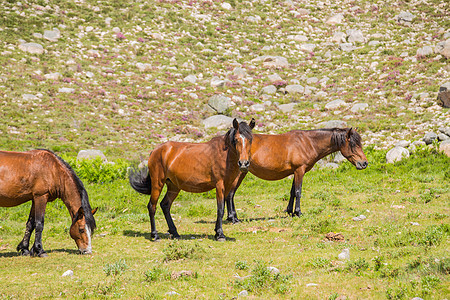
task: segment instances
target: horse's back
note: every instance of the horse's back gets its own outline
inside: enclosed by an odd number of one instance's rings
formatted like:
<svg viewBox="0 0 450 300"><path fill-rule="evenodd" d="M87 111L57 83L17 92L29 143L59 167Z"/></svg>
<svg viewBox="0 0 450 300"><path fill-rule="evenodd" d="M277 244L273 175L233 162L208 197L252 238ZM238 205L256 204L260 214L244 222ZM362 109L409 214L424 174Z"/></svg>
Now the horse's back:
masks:
<svg viewBox="0 0 450 300"><path fill-rule="evenodd" d="M32 150L27 152L0 151L0 206L5 207L17 206L32 199L34 194L43 194L48 192L48 186L47 182L53 178L52 171L54 166L52 162L51 153L43 150Z"/></svg>

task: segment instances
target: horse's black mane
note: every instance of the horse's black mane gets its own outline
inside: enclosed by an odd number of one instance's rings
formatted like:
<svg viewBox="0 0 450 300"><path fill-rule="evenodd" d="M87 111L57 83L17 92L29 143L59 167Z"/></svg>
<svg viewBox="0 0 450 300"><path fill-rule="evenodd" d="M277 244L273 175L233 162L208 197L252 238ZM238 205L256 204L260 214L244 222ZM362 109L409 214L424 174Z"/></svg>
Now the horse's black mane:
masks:
<svg viewBox="0 0 450 300"><path fill-rule="evenodd" d="M331 132L332 134L331 139L332 143L336 145L339 149L343 146L345 145L348 133L351 131L351 133L349 136L349 144L351 149L352 149L358 146L361 146L361 137L356 131L356 130L349 128L329 128L331 129L325 128L327 129L319 129L319 131L324 131Z"/></svg>
<svg viewBox="0 0 450 300"><path fill-rule="evenodd" d="M88 195L86 190L82 182L76 174L70 165L60 157L50 150L46 149L37 149L40 150L47 151L56 157L67 170L68 170L76 185L81 198L81 204L84 211L85 219L86 223L87 223L91 230L91 234L93 234L95 227L96 229L96 224L89 201Z"/></svg>
<svg viewBox="0 0 450 300"><path fill-rule="evenodd" d="M252 134L252 130L248 124L244 121L243 121L239 123L239 133L251 142L253 138ZM235 140L236 130L233 126L225 135L225 137L226 143L234 146L235 144Z"/></svg>

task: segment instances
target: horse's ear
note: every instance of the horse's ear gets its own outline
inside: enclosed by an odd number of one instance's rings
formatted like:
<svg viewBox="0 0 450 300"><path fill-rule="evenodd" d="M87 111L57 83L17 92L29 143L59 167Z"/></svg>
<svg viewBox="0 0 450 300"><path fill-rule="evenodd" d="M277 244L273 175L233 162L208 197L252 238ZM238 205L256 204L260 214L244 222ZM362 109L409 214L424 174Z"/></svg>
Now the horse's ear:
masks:
<svg viewBox="0 0 450 300"><path fill-rule="evenodd" d="M236 118L234 118L233 123L233 125L234 129L238 130L239 128L239 123Z"/></svg>
<svg viewBox="0 0 450 300"><path fill-rule="evenodd" d="M92 210L92 215L93 215L97 212L98 208L98 207Z"/></svg>
<svg viewBox="0 0 450 300"><path fill-rule="evenodd" d="M351 138L350 137L353 133L353 128L351 127L349 131L347 133L347 138Z"/></svg>
<svg viewBox="0 0 450 300"><path fill-rule="evenodd" d="M82 217L83 219L85 215L84 214L84 210L81 206L76 214L74 222L75 221L77 221L82 219Z"/></svg>
<svg viewBox="0 0 450 300"><path fill-rule="evenodd" d="M250 129L253 129L255 126L256 125L255 120L256 119L252 118L249 124Z"/></svg>

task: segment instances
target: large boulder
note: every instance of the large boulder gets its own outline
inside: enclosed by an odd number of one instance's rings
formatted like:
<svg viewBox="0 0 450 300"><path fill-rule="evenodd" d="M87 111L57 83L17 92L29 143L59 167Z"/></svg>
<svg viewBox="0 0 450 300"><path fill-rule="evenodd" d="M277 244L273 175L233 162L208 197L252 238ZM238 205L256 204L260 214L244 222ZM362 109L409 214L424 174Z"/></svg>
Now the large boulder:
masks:
<svg viewBox="0 0 450 300"><path fill-rule="evenodd" d="M90 159L95 159L100 158L103 162L107 162L107 159L103 152L99 150L89 149L91 150L80 150L77 156L77 160Z"/></svg>
<svg viewBox="0 0 450 300"><path fill-rule="evenodd" d="M450 139L448 139L446 140L441 142L439 146L439 151L443 152L444 153L449 157L450 157Z"/></svg>
<svg viewBox="0 0 450 300"><path fill-rule="evenodd" d="M223 128L227 128L231 126L233 119L233 118L223 115L214 115L202 121L202 122L206 129L207 128L211 128L213 127L221 129Z"/></svg>
<svg viewBox="0 0 450 300"><path fill-rule="evenodd" d="M440 105L447 108L450 108L450 82L446 82L440 86L439 92L437 98Z"/></svg>
<svg viewBox="0 0 450 300"><path fill-rule="evenodd" d="M394 163L400 161L404 158L408 158L410 155L409 151L406 148L400 147L397 146L387 152L386 157L386 163Z"/></svg>
<svg viewBox="0 0 450 300"><path fill-rule="evenodd" d="M225 113L227 109L231 106L231 100L230 98L220 94L215 94L217 95L214 95L209 99L208 104L213 110L220 114L221 114Z"/></svg>

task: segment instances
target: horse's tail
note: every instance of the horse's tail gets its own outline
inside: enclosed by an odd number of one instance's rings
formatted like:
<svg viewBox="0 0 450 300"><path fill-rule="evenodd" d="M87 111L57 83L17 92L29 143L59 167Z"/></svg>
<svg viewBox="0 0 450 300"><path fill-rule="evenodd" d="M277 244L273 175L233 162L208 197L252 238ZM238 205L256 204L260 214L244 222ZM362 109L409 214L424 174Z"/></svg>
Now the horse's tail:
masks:
<svg viewBox="0 0 450 300"><path fill-rule="evenodd" d="M143 194L150 195L151 193L151 178L148 171L148 167L144 167L140 169L132 168L131 167L129 174L129 181L132 188L138 192Z"/></svg>

